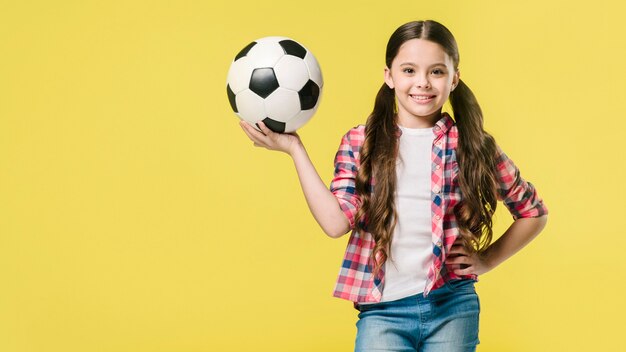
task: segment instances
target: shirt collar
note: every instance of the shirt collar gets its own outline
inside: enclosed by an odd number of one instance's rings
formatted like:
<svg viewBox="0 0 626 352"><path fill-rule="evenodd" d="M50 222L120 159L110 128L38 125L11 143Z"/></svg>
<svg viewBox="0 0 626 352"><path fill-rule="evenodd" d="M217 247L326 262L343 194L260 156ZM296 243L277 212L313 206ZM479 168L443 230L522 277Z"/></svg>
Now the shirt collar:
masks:
<svg viewBox="0 0 626 352"><path fill-rule="evenodd" d="M450 115L446 112L443 112L441 118L438 120L433 128L433 132L436 136L440 136L444 134L454 125L454 121Z"/></svg>

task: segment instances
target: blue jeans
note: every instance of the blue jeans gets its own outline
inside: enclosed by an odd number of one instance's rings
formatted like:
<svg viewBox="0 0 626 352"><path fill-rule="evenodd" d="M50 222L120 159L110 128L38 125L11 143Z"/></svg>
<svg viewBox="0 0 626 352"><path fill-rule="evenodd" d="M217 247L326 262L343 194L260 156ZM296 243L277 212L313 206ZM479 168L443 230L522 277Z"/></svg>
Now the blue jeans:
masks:
<svg viewBox="0 0 626 352"><path fill-rule="evenodd" d="M433 291L425 298L422 293L394 301L363 305L357 305L359 319L357 323L357 333L355 347L355 352L377 351L463 352L476 350L476 346L479 342L478 335L480 304L474 286L474 280L463 280L457 279L446 283L441 287Z"/></svg>

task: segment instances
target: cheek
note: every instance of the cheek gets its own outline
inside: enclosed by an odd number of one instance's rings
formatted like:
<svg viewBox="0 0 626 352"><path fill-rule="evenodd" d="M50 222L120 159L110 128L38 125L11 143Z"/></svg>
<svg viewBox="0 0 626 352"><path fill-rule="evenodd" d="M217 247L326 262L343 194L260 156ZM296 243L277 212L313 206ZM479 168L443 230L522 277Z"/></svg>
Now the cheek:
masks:
<svg viewBox="0 0 626 352"><path fill-rule="evenodd" d="M446 98L449 94L450 95L452 82L447 82L447 79L440 87L440 92L445 95Z"/></svg>
<svg viewBox="0 0 626 352"><path fill-rule="evenodd" d="M395 81L395 91L398 92L407 93L412 89L412 85L409 83L401 81Z"/></svg>

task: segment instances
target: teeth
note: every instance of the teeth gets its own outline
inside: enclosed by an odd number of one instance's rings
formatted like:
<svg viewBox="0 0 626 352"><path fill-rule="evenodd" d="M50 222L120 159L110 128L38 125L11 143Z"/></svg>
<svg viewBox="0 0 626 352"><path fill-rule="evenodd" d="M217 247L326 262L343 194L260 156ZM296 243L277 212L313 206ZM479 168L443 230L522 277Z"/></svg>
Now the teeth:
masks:
<svg viewBox="0 0 626 352"><path fill-rule="evenodd" d="M412 97L415 99L420 100L426 100L431 98L431 96L417 96L413 95Z"/></svg>

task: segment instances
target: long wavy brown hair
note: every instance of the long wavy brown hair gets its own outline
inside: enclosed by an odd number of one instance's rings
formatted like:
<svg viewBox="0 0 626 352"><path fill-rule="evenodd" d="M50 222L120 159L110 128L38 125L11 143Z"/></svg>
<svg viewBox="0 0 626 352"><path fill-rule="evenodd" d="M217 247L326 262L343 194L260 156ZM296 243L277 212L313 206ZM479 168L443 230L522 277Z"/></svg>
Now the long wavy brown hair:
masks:
<svg viewBox="0 0 626 352"><path fill-rule="evenodd" d="M492 242L492 216L497 206L496 189L496 145L494 139L483 128L483 117L481 109L474 95L468 86L459 80L458 86L451 92L449 99L459 132L459 139L456 154L459 170L458 180L462 195L462 201L456 205L454 209L464 247L469 251L481 254ZM390 255L390 247L397 218L395 204L396 182L396 161L398 153L398 143L397 110L394 91L383 83L376 97L374 108L366 122L365 139L360 154L360 166L356 182L356 191L360 195L362 203L357 216L357 229L371 233L376 241L371 259L374 265L373 274L378 274L382 266ZM456 71L459 64L459 56L457 44L451 32L445 26L435 21L427 20L407 23L398 28L389 39L386 51L386 64L389 69L394 59L403 43L411 39L424 39L439 44L452 60ZM369 187L372 181L373 190Z"/></svg>

